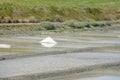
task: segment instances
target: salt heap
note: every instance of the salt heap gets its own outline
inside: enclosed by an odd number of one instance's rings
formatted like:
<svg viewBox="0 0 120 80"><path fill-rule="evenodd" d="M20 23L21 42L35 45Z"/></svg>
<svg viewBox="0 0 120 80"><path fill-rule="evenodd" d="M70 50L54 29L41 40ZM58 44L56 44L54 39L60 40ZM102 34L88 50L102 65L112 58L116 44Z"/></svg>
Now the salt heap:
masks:
<svg viewBox="0 0 120 80"><path fill-rule="evenodd" d="M41 46L48 47L52 47L56 45L58 43L51 38L52 37L48 37L39 42L43 45Z"/></svg>
<svg viewBox="0 0 120 80"><path fill-rule="evenodd" d="M4 44L0 44L0 48L11 48L11 45Z"/></svg>

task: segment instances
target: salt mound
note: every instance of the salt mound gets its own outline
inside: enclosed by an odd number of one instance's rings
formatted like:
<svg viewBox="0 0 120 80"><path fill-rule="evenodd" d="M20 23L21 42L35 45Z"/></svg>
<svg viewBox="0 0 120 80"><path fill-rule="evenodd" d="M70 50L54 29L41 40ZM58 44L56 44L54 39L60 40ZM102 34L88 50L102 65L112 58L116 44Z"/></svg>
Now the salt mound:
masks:
<svg viewBox="0 0 120 80"><path fill-rule="evenodd" d="M55 42L51 37L48 37L43 40L39 42L41 43L52 43L56 44L56 40Z"/></svg>
<svg viewBox="0 0 120 80"><path fill-rule="evenodd" d="M51 47L55 46L57 42L52 39L51 37L48 37L39 42L45 47Z"/></svg>
<svg viewBox="0 0 120 80"><path fill-rule="evenodd" d="M0 48L11 48L11 45L4 44L0 44Z"/></svg>

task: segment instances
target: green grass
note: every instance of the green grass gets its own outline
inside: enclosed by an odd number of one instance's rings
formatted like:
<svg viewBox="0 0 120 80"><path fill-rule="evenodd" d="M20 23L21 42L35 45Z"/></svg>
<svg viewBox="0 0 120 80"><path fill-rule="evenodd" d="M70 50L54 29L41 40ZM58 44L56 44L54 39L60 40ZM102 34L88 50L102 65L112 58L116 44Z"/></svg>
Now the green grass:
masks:
<svg viewBox="0 0 120 80"><path fill-rule="evenodd" d="M18 6L32 8L37 6L42 7L48 7L52 6L59 7L74 8L87 8L85 7L94 8L111 8L109 9L114 8L119 8L120 6L120 0L0 0L0 4L10 3L15 5Z"/></svg>
<svg viewBox="0 0 120 80"><path fill-rule="evenodd" d="M1 23L22 22L34 22L49 21L62 22L68 20L88 21L101 20L115 20L120 19L120 0L0 0L0 21Z"/></svg>

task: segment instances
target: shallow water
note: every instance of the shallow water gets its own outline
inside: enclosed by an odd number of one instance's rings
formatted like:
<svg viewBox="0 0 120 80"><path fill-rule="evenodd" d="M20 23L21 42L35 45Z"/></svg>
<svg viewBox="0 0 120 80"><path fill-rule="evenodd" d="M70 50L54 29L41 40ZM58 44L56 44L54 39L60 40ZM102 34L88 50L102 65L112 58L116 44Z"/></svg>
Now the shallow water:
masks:
<svg viewBox="0 0 120 80"><path fill-rule="evenodd" d="M17 76L32 74L39 73L44 73L58 71L63 70L61 71L74 69L78 68L82 68L88 66L101 64L115 62L119 62L120 60L120 42L119 33L96 33L83 33L81 34L68 34L63 36L63 35L48 35L40 36L42 35L28 36L14 36L4 37L0 37L0 43L3 44L7 44L11 45L11 48L7 49L0 48L0 57L6 57L6 55L21 55L25 56L27 53L27 56L30 54L34 54L32 55L39 54L39 55L37 56L33 56L25 57L18 58L14 56L13 59L7 60L1 60L0 63L0 78L10 77ZM39 42L48 36L51 36L57 43L56 45L50 48L46 48L46 47L41 45ZM96 78L90 78L87 80L98 80L102 79L104 80L110 79L107 77L100 77ZM45 56L39 56L40 54L42 54ZM82 80L86 80L88 79L84 79ZM115 80L114 76L112 79L114 78ZM77 79L80 80L82 79Z"/></svg>
<svg viewBox="0 0 120 80"><path fill-rule="evenodd" d="M105 45L107 49L108 46L113 47L114 51L113 49L112 52L119 52L120 50L119 51L120 45L120 38L116 36L118 36L118 34L113 36L112 36L108 34L104 35L88 34L89 35L85 34L71 34L70 36L64 35L65 36L60 35L56 36L57 35L53 35L37 36L14 36L4 37L0 37L0 43L2 44L6 44L11 45L11 49L1 49L0 47L0 54L2 54L2 52L17 53L21 53L21 54L25 52L26 53L31 53L29 52L33 53L40 52L40 51L44 52L46 51L46 47L45 49L44 46L42 46L39 42L46 37L50 36L57 42L59 43L52 48L47 48L47 52L48 51L57 51L55 50L60 51L66 50L70 49L68 50L79 49L83 49L99 47L105 47ZM88 52L87 49L86 52Z"/></svg>
<svg viewBox="0 0 120 80"><path fill-rule="evenodd" d="M88 78L84 78L82 79L83 78L79 79L75 79L78 80L120 80L120 77L114 76L102 76L100 77L96 77Z"/></svg>
<svg viewBox="0 0 120 80"><path fill-rule="evenodd" d="M25 58L21 58L9 60L6 60L0 61L0 77L6 77L22 75L29 74L37 73L41 73L56 71L70 69L71 71L72 67L74 69L80 67L78 68L83 68L84 66L88 66L93 65L107 63L112 62L116 62L120 61L120 54L112 54L112 53L108 55L108 53L103 53L105 54L99 53L70 53L66 54L57 55L43 56L38 56Z"/></svg>

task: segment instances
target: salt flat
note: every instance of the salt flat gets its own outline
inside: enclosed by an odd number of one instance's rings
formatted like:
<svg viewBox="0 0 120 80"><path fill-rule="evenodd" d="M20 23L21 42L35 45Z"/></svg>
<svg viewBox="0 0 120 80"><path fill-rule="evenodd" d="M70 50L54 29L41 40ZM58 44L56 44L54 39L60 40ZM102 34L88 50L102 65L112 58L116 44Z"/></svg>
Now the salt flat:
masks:
<svg viewBox="0 0 120 80"><path fill-rule="evenodd" d="M104 33L99 32L93 33L89 32L87 33L82 32L84 33L67 34L63 36L64 35L44 35L26 36L28 35L22 36L24 35L18 36L14 36L8 35L10 36L4 36L0 37L0 42L3 43L10 44L12 47L9 49L0 49L0 80L6 80L12 78L11 80L15 79L16 80L15 77L17 76L22 78L21 80L25 79L26 80L32 80L32 77L31 79L27 79L23 77L29 75L29 78L31 75L38 74L52 73L56 72L58 73L62 71L64 73L65 70L70 71L76 69L82 70L81 69L86 67L100 65L109 63L120 62L120 38L118 37L116 37L120 35L119 33L112 32L114 33L108 32L109 33L104 32ZM39 41L43 40L43 39L48 36L51 36L57 43L54 47L50 48L43 47L39 42ZM39 77L38 79L35 80L39 80Z"/></svg>
<svg viewBox="0 0 120 80"><path fill-rule="evenodd" d="M7 60L0 61L0 78L10 77L17 76L32 74L37 73L45 73L55 71L64 70L73 68L77 68L79 67L81 68L86 66L99 64L113 62L120 61L120 54L104 53L105 54L101 53L71 53L67 54L56 55L46 56L40 56L24 58L17 59Z"/></svg>

